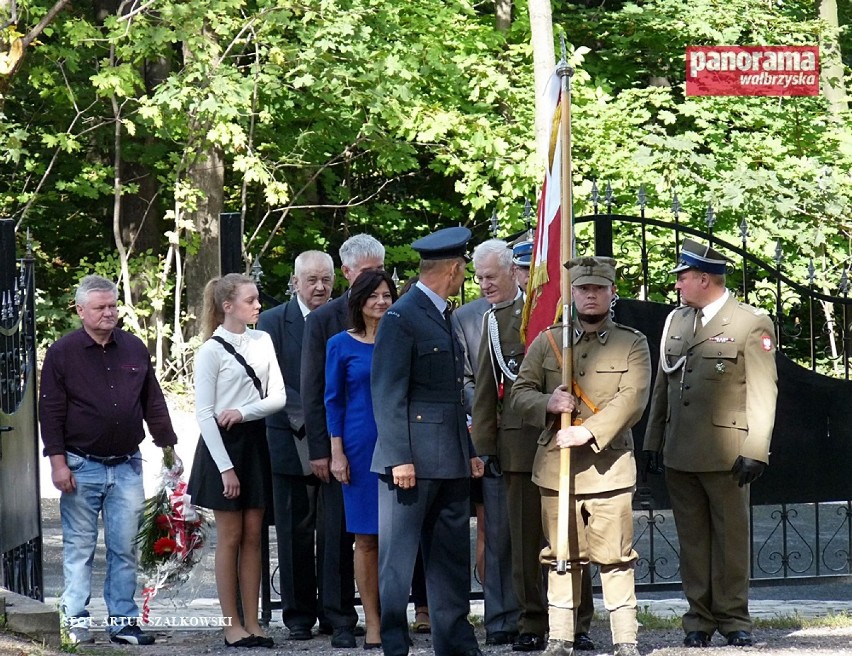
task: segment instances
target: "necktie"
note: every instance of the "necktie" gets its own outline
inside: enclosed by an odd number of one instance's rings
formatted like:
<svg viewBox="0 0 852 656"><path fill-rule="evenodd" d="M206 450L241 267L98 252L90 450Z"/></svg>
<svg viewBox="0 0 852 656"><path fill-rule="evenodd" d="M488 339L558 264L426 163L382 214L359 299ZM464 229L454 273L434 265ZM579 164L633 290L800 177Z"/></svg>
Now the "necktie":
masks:
<svg viewBox="0 0 852 656"><path fill-rule="evenodd" d="M451 323L452 305L448 302L443 312L444 318L448 326L451 326Z"/></svg>
<svg viewBox="0 0 852 656"><path fill-rule="evenodd" d="M695 314L694 327L694 335L698 333L703 326L703 309L698 309Z"/></svg>

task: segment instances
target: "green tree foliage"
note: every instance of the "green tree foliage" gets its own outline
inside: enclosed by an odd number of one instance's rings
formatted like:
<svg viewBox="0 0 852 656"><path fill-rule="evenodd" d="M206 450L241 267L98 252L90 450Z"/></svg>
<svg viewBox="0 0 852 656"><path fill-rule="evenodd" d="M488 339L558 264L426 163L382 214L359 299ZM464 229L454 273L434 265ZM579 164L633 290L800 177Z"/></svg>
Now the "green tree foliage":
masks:
<svg viewBox="0 0 852 656"><path fill-rule="evenodd" d="M189 216L204 200L192 183L208 152L220 152L225 166L224 207L243 214L246 265L260 256L268 291L282 299L295 255L308 247L335 250L348 235L368 231L389 245L388 264L404 279L417 263L407 243L433 228L464 223L482 239L495 208L505 233L520 229L522 204L540 185L541 166L535 154L532 49L526 2L516 2L512 26L495 29L494 15L470 0L158 0L70 4L48 25L6 87L0 110L0 212L32 231L43 265L40 279L44 302L61 298L84 269L126 270L133 283L131 318L154 343L180 343L186 265L201 243ZM684 205L683 219L698 227L710 202L716 211L716 234L736 243L743 218L760 255L770 255L778 238L798 280L811 256L820 264L820 284L830 291L849 260L852 155L849 116L832 116L822 98L687 98L684 91L684 52L686 45L818 43L822 29L813 0L787 0L782 4L741 0L649 0L641 2L554 2L554 27L572 44L577 70L573 80L576 212L586 212L592 179L613 184L619 211L629 212L635 190L645 183L652 213L663 216L674 188ZM24 34L55 4L48 0L17 0L21 24L6 28ZM851 34L842 26L839 37L848 72ZM669 262L652 263L652 271L661 281ZM117 239L126 249L130 265L115 256ZM840 2L841 26L850 10Z"/></svg>

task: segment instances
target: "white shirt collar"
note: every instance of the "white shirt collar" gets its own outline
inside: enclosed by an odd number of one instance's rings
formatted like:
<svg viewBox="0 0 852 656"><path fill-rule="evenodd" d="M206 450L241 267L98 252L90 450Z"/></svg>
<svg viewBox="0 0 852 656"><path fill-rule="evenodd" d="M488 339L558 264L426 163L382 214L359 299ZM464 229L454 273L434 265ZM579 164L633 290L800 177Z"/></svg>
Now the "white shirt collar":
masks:
<svg viewBox="0 0 852 656"><path fill-rule="evenodd" d="M728 290L725 288L723 295L703 308L703 314L702 325L706 325L721 309L727 301L730 295Z"/></svg>
<svg viewBox="0 0 852 656"><path fill-rule="evenodd" d="M296 299L299 307L301 311L303 317L306 317L311 311L298 295L296 293Z"/></svg>

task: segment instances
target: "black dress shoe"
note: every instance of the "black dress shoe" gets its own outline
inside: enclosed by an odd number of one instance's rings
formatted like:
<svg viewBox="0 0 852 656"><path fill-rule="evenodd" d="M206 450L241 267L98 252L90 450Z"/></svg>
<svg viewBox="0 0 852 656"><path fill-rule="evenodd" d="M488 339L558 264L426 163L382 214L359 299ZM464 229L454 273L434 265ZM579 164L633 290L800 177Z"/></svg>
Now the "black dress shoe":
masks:
<svg viewBox="0 0 852 656"><path fill-rule="evenodd" d="M273 648L275 644L273 638L267 636L253 635L256 642L256 646L267 648Z"/></svg>
<svg viewBox="0 0 852 656"><path fill-rule="evenodd" d="M513 651L523 652L542 651L544 648L544 638L533 633L526 632L519 635L515 640L513 644Z"/></svg>
<svg viewBox="0 0 852 656"><path fill-rule="evenodd" d="M727 643L729 646L746 647L753 646L753 638L751 633L744 631L735 631L727 634Z"/></svg>
<svg viewBox="0 0 852 656"><path fill-rule="evenodd" d="M710 635L703 631L691 631L687 633L683 643L685 647L696 648L704 648L709 646L710 642Z"/></svg>
<svg viewBox="0 0 852 656"><path fill-rule="evenodd" d="M499 645L512 644L515 636L513 633L505 631L495 631L487 634L485 644L490 646L493 645Z"/></svg>
<svg viewBox="0 0 852 656"><path fill-rule="evenodd" d="M335 629L331 639L331 646L337 648L352 648L356 647L356 642L353 630L348 628L341 628Z"/></svg>
<svg viewBox="0 0 852 656"><path fill-rule="evenodd" d="M305 641L314 638L310 627L298 626L300 627L293 627L289 629L289 634L288 639L291 640Z"/></svg>
<svg viewBox="0 0 852 656"><path fill-rule="evenodd" d="M595 649L595 645L594 643L587 633L579 633L575 635L573 643L574 649L577 650L589 651Z"/></svg>

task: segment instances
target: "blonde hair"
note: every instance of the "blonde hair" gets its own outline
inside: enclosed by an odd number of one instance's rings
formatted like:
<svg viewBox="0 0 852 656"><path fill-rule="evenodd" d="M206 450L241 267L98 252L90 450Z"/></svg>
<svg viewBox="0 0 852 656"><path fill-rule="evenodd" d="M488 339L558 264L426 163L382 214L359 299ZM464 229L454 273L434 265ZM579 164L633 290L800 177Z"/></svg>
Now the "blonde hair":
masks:
<svg viewBox="0 0 852 656"><path fill-rule="evenodd" d="M235 298L238 288L246 284L255 284L254 280L244 274L230 273L224 276L211 279L205 286L203 297L203 305L201 321L203 339L209 339L217 327L224 322L224 302L231 301Z"/></svg>

